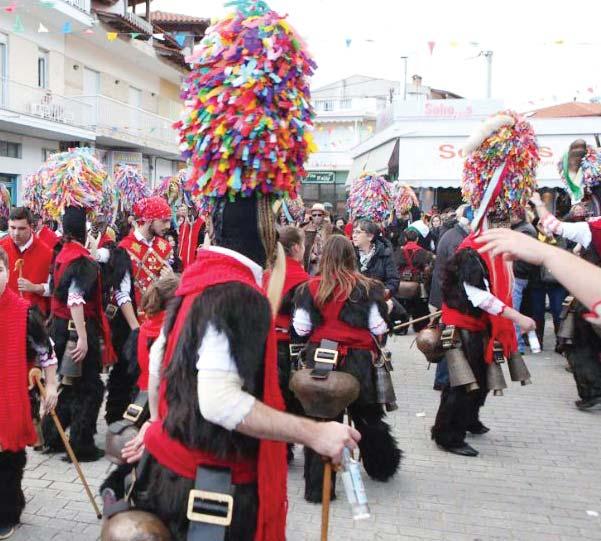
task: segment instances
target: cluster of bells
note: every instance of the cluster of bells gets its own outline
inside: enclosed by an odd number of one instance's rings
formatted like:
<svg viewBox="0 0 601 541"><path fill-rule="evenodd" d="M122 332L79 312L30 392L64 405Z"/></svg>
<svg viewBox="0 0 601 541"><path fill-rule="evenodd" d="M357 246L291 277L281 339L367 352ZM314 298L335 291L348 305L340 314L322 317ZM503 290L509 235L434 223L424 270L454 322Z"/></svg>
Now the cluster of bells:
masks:
<svg viewBox="0 0 601 541"><path fill-rule="evenodd" d="M439 363L443 357L447 360L450 386L454 387L465 386L467 391L471 392L479 389L479 385L462 347L455 341L453 330L450 329L447 338L441 329L433 327L422 330L416 341L417 348L425 355L428 362ZM511 381L520 382L522 386L531 384L531 376L521 354L517 352L512 353L507 360L504 355L502 348L495 344L493 361L487 366L486 382L487 388L493 392L495 396L503 396L503 390L508 387L503 372L502 365L507 363Z"/></svg>

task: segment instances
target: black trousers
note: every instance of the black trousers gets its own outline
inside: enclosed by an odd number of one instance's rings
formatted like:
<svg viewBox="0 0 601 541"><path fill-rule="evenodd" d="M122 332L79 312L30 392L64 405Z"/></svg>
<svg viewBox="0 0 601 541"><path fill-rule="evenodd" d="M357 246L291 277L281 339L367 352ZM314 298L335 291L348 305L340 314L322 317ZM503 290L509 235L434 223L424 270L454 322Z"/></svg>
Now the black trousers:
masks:
<svg viewBox="0 0 601 541"><path fill-rule="evenodd" d="M70 428L70 442L76 454L90 451L95 447L94 438L97 420L103 397L104 389L100 376L102 366L99 336L99 329L95 320L87 320L86 324L88 343L88 352L82 363L82 376L76 380L73 385L62 385L55 411L64 429ZM59 366L65 350L68 337L67 320L55 318L51 327L51 335L55 343L55 349L59 362ZM52 449L63 450L62 441L50 416L46 416L43 421L42 426L45 444Z"/></svg>
<svg viewBox="0 0 601 541"><path fill-rule="evenodd" d="M25 500L22 488L22 482L23 474L26 462L26 454L25 450L15 452L5 451L0 453L0 526L11 526L19 523L22 512L25 506Z"/></svg>
<svg viewBox="0 0 601 541"><path fill-rule="evenodd" d="M567 358L572 369L574 378L576 383L579 397L583 400L589 400L594 398L601 397L601 353L594 345L580 343L576 346L570 346L567 352Z"/></svg>
<svg viewBox="0 0 601 541"><path fill-rule="evenodd" d="M432 438L440 445L444 447L458 447L464 444L467 430L471 428L477 429L480 425L479 416L480 409L484 404L488 393L486 377L486 365L484 359L484 338L481 333L473 333L461 330L461 338L464 352L479 386L479 390L468 392L465 386L451 387L447 383L441 394L441 399L434 426L432 428Z"/></svg>
<svg viewBox="0 0 601 541"><path fill-rule="evenodd" d="M131 360L124 353L124 347L130 332L125 337L121 331L119 338L113 340L113 346L117 356L116 362L111 369L107 384L107 394L105 419L108 425L121 419L128 405L132 402L136 380L135 374L132 373ZM129 329L125 321L122 323Z"/></svg>
<svg viewBox="0 0 601 541"><path fill-rule="evenodd" d="M189 492L194 486L193 480L181 477L158 463L151 455L145 469L135 486L133 495L136 508L150 512L160 518L169 529L175 541L185 541L187 533L189 522L186 516ZM225 535L225 541L254 541L258 508L257 484L249 485L236 485L234 492L234 505L231 525L227 529Z"/></svg>

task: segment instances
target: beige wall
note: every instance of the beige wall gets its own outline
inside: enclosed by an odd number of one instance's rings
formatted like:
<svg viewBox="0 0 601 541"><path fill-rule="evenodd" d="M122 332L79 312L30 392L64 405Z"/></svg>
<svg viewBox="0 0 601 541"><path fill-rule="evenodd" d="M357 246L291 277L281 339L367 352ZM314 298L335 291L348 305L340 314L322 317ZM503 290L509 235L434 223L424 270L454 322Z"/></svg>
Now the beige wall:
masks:
<svg viewBox="0 0 601 541"><path fill-rule="evenodd" d="M17 82L31 86L37 86L37 70L38 46L34 43L22 37L18 34L9 34L8 45L8 68L9 78Z"/></svg>

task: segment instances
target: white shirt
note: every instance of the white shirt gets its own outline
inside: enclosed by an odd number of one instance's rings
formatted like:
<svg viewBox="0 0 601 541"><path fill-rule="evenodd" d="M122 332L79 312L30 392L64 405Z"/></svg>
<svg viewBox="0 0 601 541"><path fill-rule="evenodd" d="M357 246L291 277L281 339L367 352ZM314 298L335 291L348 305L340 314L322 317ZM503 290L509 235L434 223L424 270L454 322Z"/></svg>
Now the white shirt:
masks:
<svg viewBox="0 0 601 541"><path fill-rule="evenodd" d="M295 332L302 337L309 335L313 328L311 321L309 312L302 308L296 308L294 313L292 322ZM375 335L380 335L384 334L388 331L388 327L381 315L375 302L370 307L368 322L368 326L371 333Z"/></svg>
<svg viewBox="0 0 601 541"><path fill-rule="evenodd" d="M465 282L463 283L464 289L469 300L473 306L479 308L492 315L498 315L502 313L506 306L503 302L492 294L489 289L489 284L487 280L484 280L487 290L480 289Z"/></svg>

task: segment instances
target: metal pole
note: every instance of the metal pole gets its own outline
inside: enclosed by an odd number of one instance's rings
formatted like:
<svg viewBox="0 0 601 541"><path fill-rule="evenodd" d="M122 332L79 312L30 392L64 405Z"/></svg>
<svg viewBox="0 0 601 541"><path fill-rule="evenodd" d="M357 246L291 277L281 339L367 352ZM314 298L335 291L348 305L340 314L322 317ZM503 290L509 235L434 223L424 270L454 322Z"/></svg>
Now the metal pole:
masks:
<svg viewBox="0 0 601 541"><path fill-rule="evenodd" d="M403 101L406 101L407 97L407 69L408 57L406 56L402 56L401 59L402 59L404 64L403 83Z"/></svg>
<svg viewBox="0 0 601 541"><path fill-rule="evenodd" d="M484 52L484 56L486 57L487 63L487 80L486 93L486 97L490 99L492 96L492 67L493 51L489 50Z"/></svg>

